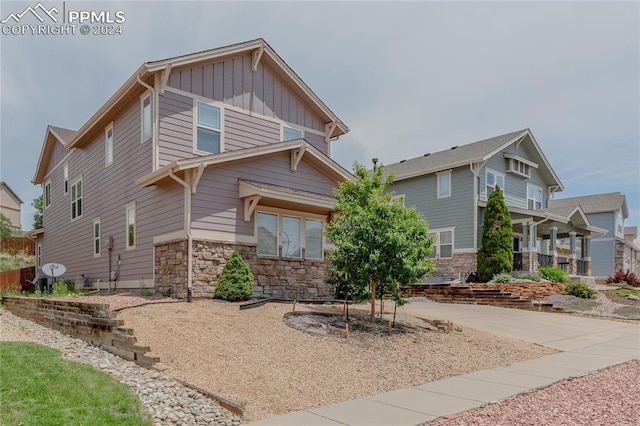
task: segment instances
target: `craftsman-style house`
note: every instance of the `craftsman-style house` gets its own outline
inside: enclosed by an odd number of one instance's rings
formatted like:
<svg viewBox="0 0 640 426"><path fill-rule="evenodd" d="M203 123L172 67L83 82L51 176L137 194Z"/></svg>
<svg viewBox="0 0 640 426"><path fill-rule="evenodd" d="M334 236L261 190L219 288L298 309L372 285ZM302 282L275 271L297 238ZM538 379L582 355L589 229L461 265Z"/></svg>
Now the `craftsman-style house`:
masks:
<svg viewBox="0 0 640 426"><path fill-rule="evenodd" d="M185 297L190 287L196 296L210 296L225 262L236 249L251 266L255 279L255 296L316 297L332 295L332 288L323 282L325 242L323 230L334 208L333 187L353 176L329 157L330 143L350 130L315 94L263 39L143 64L81 128L75 131L48 126L33 183L42 186L44 197L44 226L37 234L38 268L49 261L66 265L66 277L121 288L146 288Z"/></svg>
<svg viewBox="0 0 640 426"><path fill-rule="evenodd" d="M591 224L580 206L567 209L550 209L548 202L552 195L563 190L563 186L530 130L525 129L511 133L433 153L385 166L396 175L391 190L398 195L404 195L406 206L415 206L428 220L431 234L437 239L432 255L436 262L435 276L462 278L476 270L476 255L480 245L483 212L489 194L498 186L502 189L512 218L514 238L514 271L537 271L539 266L564 266L571 275L591 276L590 246L592 237L600 235L606 231ZM557 244L560 238L568 238L571 246L567 257L559 255Z"/></svg>

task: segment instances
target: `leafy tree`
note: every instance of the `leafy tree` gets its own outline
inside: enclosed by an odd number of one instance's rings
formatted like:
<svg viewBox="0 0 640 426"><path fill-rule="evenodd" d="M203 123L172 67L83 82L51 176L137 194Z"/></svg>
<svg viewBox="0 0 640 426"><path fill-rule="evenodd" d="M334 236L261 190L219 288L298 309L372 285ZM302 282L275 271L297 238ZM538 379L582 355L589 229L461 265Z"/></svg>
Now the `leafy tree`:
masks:
<svg viewBox="0 0 640 426"><path fill-rule="evenodd" d="M0 213L0 236L3 237L9 237L13 236L14 232L14 228L13 228L10 220L7 216L2 213Z"/></svg>
<svg viewBox="0 0 640 426"><path fill-rule="evenodd" d="M237 250L235 250L223 269L223 271L219 277L214 292L214 298L222 299L230 301L235 301L248 300L253 292L254 277L249 266L240 256Z"/></svg>
<svg viewBox="0 0 640 426"><path fill-rule="evenodd" d="M33 229L43 229L43 194L33 200L31 204L36 210L33 217Z"/></svg>
<svg viewBox="0 0 640 426"><path fill-rule="evenodd" d="M498 185L489 195L484 213L481 246L477 254L477 266L479 279L484 282L491 280L494 275L504 273L511 273L513 266L513 238L512 225L510 215L504 200L502 191Z"/></svg>
<svg viewBox="0 0 640 426"><path fill-rule="evenodd" d="M382 166L375 166L371 175L363 165L354 162L354 170L356 179L342 182L335 191L337 220L327 225L326 236L336 247L327 252L338 283L350 289L350 293L358 297L369 287L371 302L371 320L375 318L375 296L381 298L386 292L391 292L398 303L403 302L398 293L398 286L418 281L434 269L432 263L427 258L432 249L433 239L427 236L428 225L425 219L413 208L406 208L402 199L392 200L392 193L384 192L394 181L391 173L384 179Z"/></svg>

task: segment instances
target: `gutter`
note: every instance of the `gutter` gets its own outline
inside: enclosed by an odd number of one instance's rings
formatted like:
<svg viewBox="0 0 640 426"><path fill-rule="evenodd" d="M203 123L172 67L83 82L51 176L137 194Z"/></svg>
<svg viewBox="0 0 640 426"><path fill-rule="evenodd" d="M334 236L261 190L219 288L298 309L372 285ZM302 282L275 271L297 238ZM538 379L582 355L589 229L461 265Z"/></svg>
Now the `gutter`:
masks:
<svg viewBox="0 0 640 426"><path fill-rule="evenodd" d="M192 246L192 242L193 238L191 232L191 202L192 188L190 184L176 176L170 168L169 175L173 180L182 185L185 189L185 196L184 227L187 235L188 243L188 255L187 260L188 264L187 287L188 295L192 294L192 277L193 273L192 262L193 253Z"/></svg>

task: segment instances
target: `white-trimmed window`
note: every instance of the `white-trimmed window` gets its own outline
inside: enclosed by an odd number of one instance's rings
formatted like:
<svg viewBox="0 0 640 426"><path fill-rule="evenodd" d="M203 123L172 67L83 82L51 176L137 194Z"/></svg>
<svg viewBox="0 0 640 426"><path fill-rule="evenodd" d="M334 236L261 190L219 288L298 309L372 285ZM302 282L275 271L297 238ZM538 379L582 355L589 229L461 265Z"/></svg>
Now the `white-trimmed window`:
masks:
<svg viewBox="0 0 640 426"><path fill-rule="evenodd" d="M505 189L505 178L504 174L499 173L489 169L486 169L486 192L487 198L491 193L495 189L496 185L500 187L504 195Z"/></svg>
<svg viewBox="0 0 640 426"><path fill-rule="evenodd" d="M282 128L282 141L287 141L292 140L299 139L303 138L304 134L305 133L301 130L291 127L283 125Z"/></svg>
<svg viewBox="0 0 640 426"><path fill-rule="evenodd" d="M68 194L69 190L69 169L68 164L66 164L64 165L63 174L64 179L63 184L64 188L63 189L64 195Z"/></svg>
<svg viewBox="0 0 640 426"><path fill-rule="evenodd" d="M443 198L451 196L451 170L446 171L437 174L437 198Z"/></svg>
<svg viewBox="0 0 640 426"><path fill-rule="evenodd" d="M533 210L540 210L542 207L542 188L531 185L527 185L527 201L528 209Z"/></svg>
<svg viewBox="0 0 640 426"><path fill-rule="evenodd" d="M323 221L314 219L305 219L305 241L306 245L305 258L308 259L322 260L324 255L323 244Z"/></svg>
<svg viewBox="0 0 640 426"><path fill-rule="evenodd" d="M101 225L100 218L96 218L93 222L93 251L94 257L96 257L100 256L101 252L100 235L101 237Z"/></svg>
<svg viewBox="0 0 640 426"><path fill-rule="evenodd" d="M141 141L143 142L151 138L152 134L152 116L151 99L151 95L146 95L141 100Z"/></svg>
<svg viewBox="0 0 640 426"><path fill-rule="evenodd" d="M304 251L304 258L310 260L322 260L324 256L323 241L323 223L322 219L317 219L293 216L289 213L263 212L257 212L256 221L257 231L257 254L261 256L269 256L286 258L301 259ZM279 251L281 246L281 254Z"/></svg>
<svg viewBox="0 0 640 426"><path fill-rule="evenodd" d="M277 214L258 212L257 215L257 227L258 241L257 254L264 256L278 256L278 218Z"/></svg>
<svg viewBox="0 0 640 426"><path fill-rule="evenodd" d="M624 237L624 219L623 215L622 210L618 210L617 212L616 219L616 235L620 237Z"/></svg>
<svg viewBox="0 0 640 426"><path fill-rule="evenodd" d="M82 178L79 178L71 187L71 220L78 218L82 216L83 209L82 194Z"/></svg>
<svg viewBox="0 0 640 426"><path fill-rule="evenodd" d="M438 229L430 230L428 234L429 237L435 237L432 251L429 256L429 258L436 259L445 259L453 257L454 237L454 228L446 228Z"/></svg>
<svg viewBox="0 0 640 426"><path fill-rule="evenodd" d="M136 206L134 202L126 206L126 250L134 249L136 246Z"/></svg>
<svg viewBox="0 0 640 426"><path fill-rule="evenodd" d="M49 180L45 182L43 198L44 198L43 203L44 201L44 208L50 207L51 203L51 181Z"/></svg>
<svg viewBox="0 0 640 426"><path fill-rule="evenodd" d="M195 148L196 152L211 154L219 153L222 151L221 130L221 109L216 106L196 101L196 135Z"/></svg>
<svg viewBox="0 0 640 426"><path fill-rule="evenodd" d="M302 242L301 233L301 220L299 217L283 216L282 219L282 256L288 258L301 258L302 256L301 246Z"/></svg>
<svg viewBox="0 0 640 426"><path fill-rule="evenodd" d="M113 123L105 129L105 165L108 166L113 163Z"/></svg>
<svg viewBox="0 0 640 426"><path fill-rule="evenodd" d="M36 260L37 264L37 269L41 269L42 267L42 244L40 243L38 243L37 248L37 256Z"/></svg>

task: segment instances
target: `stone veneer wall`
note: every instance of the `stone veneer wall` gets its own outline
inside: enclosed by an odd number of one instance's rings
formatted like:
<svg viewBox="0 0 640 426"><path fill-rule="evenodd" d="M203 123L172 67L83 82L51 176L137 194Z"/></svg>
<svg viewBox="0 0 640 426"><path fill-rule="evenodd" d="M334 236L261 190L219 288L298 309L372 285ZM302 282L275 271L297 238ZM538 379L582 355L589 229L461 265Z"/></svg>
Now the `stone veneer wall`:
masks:
<svg viewBox="0 0 640 426"><path fill-rule="evenodd" d="M623 242L616 240L614 242L614 259L613 270L611 275L615 274L619 270L624 269L624 252L625 246Z"/></svg>
<svg viewBox="0 0 640 426"><path fill-rule="evenodd" d="M107 351L145 367L150 367L159 362L159 358L148 354L150 347L138 345L132 329L123 328L124 320L115 318L116 313L109 310L109 305L101 304L63 301L40 298L12 297L2 297L5 309L15 315L35 322L46 327L51 328L101 347Z"/></svg>
<svg viewBox="0 0 640 426"><path fill-rule="evenodd" d="M170 291L172 295L181 298L187 298L187 278L188 274L187 267L188 252L187 247L188 245L186 240L182 240L159 244L155 246L155 257L154 261L155 277L155 291L161 293L166 293Z"/></svg>
<svg viewBox="0 0 640 426"><path fill-rule="evenodd" d="M334 294L334 289L331 285L324 283L325 261L260 257L256 255L256 245L238 244L221 242L194 240L193 255L193 287L194 297L211 297L213 293L217 279L234 250L238 250L239 254L250 265L254 278L254 286L253 297L274 297L307 299L332 298Z"/></svg>
<svg viewBox="0 0 640 426"><path fill-rule="evenodd" d="M465 281L469 274L477 270L477 255L474 253L464 253L462 254L454 254L453 258L449 259L438 259L435 265L436 270L430 275L436 277L451 277Z"/></svg>

